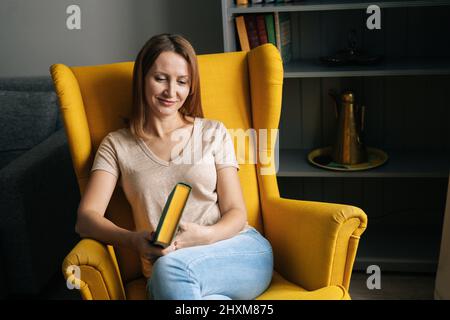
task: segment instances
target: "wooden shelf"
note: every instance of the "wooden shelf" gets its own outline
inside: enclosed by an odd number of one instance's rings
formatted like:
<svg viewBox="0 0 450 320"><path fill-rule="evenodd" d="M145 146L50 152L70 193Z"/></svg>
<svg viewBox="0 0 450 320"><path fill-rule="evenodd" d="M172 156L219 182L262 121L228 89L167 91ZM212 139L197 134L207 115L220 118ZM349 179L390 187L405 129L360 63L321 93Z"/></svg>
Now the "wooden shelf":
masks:
<svg viewBox="0 0 450 320"><path fill-rule="evenodd" d="M308 150L290 149L281 149L279 157L279 170L277 174L278 177L329 177L366 178L375 177L408 178L422 178L426 177L439 178L448 178L450 167L450 153L438 152L406 152L395 150L385 150L389 157L389 161L382 166L367 171L351 172L344 172L327 170L314 166L307 161Z"/></svg>
<svg viewBox="0 0 450 320"><path fill-rule="evenodd" d="M300 78L323 77L361 77L384 76L399 76L422 75L439 75L450 74L450 58L406 58L404 59L390 59L373 66L348 66L330 67L320 63L319 59L313 60L296 60L289 63L284 66L284 78Z"/></svg>
<svg viewBox="0 0 450 320"><path fill-rule="evenodd" d="M286 12L309 11L322 11L337 10L366 9L369 5L374 4L378 5L381 8L415 7L428 6L437 6L450 5L450 1L445 0L427 1L385 1L381 1L375 2L371 0L363 1L353 1L349 0L345 1L333 0L305 0L307 1L298 2L275 4L252 4L241 6L232 5L228 10L229 15L238 14L256 13L275 12Z"/></svg>

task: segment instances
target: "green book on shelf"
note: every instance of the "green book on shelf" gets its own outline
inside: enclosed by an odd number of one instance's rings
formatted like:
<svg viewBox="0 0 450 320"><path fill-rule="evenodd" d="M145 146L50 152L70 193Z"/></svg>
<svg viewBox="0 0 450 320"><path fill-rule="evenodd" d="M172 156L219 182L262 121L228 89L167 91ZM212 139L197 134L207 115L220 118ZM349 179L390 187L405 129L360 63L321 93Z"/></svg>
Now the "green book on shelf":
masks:
<svg viewBox="0 0 450 320"><path fill-rule="evenodd" d="M277 46L276 41L275 31L274 20L273 14L266 14L265 17L265 22L268 40L268 42L274 44L272 45Z"/></svg>
<svg viewBox="0 0 450 320"><path fill-rule="evenodd" d="M177 183L169 195L163 210L156 230L151 241L152 244L160 246L164 248L170 245L177 232L179 223L186 204L192 188L188 184L180 182L181 183Z"/></svg>

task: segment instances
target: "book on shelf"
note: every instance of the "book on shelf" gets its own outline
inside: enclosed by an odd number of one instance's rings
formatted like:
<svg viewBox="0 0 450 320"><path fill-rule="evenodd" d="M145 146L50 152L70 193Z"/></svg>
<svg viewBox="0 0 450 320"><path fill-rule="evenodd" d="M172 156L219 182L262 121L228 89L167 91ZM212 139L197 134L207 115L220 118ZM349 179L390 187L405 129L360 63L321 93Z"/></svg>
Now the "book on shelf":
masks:
<svg viewBox="0 0 450 320"><path fill-rule="evenodd" d="M257 14L247 14L236 16L235 21L237 36L242 51L247 51L266 43L271 43L276 46L279 50L284 63L289 63L292 58L292 44L291 21L290 12L273 12L275 13Z"/></svg>
<svg viewBox="0 0 450 320"><path fill-rule="evenodd" d="M248 4L248 0L236 0L236 5L246 5Z"/></svg>
<svg viewBox="0 0 450 320"><path fill-rule="evenodd" d="M163 210L156 230L150 242L154 245L160 246L164 248L170 245L177 232L179 223L191 191L191 186L185 183L179 182L174 187L168 197Z"/></svg>
<svg viewBox="0 0 450 320"><path fill-rule="evenodd" d="M289 63L292 58L292 48L291 23L290 14L287 12L275 12L274 14L275 34L277 46L280 52L284 64L285 63Z"/></svg>
<svg viewBox="0 0 450 320"><path fill-rule="evenodd" d="M267 43L268 43L268 39L267 34L265 22L265 16L262 14L258 14L257 16L256 14L257 33L258 33L259 45L261 45Z"/></svg>
<svg viewBox="0 0 450 320"><path fill-rule="evenodd" d="M277 46L275 32L274 18L273 14L269 13L271 14L265 14L264 16L265 20L265 24L266 28L267 36L268 43L272 43L275 46Z"/></svg>
<svg viewBox="0 0 450 320"><path fill-rule="evenodd" d="M252 49L259 46L260 44L257 27L256 15L252 14L247 14L245 15L244 16L245 24L247 32L250 49Z"/></svg>
<svg viewBox="0 0 450 320"><path fill-rule="evenodd" d="M240 15L242 16L237 16L235 19L236 28L239 41L240 45L242 51L249 51L250 49L250 45L248 40L248 36L245 24L244 16Z"/></svg>

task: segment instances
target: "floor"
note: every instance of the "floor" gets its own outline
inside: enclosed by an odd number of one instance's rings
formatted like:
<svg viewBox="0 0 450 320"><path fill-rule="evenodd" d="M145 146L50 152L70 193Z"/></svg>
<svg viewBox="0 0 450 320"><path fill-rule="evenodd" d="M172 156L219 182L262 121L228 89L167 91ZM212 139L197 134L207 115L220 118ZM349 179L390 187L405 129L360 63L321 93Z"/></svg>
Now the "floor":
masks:
<svg viewBox="0 0 450 320"><path fill-rule="evenodd" d="M350 294L353 300L429 300L433 299L434 286L435 274L408 273L383 273L380 279L381 289L368 289L367 280L370 275L362 272L353 272L350 288ZM37 299L66 300L79 300L80 296L77 290L71 290L67 289L65 281L62 276L56 275L49 286Z"/></svg>

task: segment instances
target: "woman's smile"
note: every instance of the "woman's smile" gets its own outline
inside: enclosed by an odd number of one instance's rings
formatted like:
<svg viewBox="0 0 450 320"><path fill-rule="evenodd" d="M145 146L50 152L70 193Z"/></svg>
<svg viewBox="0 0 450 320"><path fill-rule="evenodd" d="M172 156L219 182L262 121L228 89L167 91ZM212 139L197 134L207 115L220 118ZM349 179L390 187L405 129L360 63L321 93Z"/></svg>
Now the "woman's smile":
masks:
<svg viewBox="0 0 450 320"><path fill-rule="evenodd" d="M177 101L178 100L172 100L166 99L159 97L157 97L158 101L165 106L170 106L174 105Z"/></svg>

